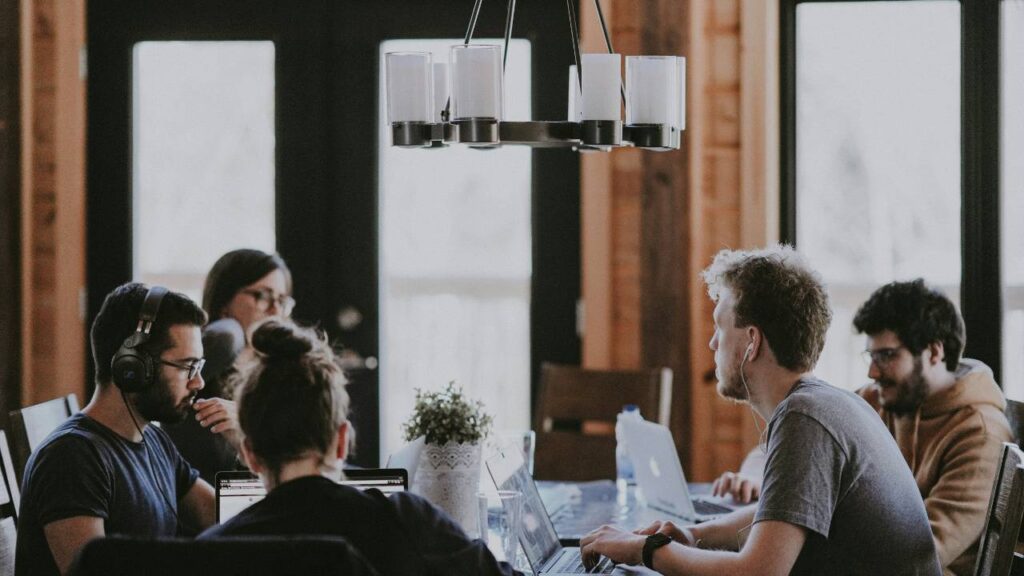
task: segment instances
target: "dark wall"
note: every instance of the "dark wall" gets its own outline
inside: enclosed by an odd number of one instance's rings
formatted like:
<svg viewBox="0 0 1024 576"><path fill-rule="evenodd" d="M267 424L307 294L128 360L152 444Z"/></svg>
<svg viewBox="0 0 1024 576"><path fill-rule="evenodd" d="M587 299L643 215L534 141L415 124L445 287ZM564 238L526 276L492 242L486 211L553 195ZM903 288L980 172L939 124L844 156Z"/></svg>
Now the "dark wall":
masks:
<svg viewBox="0 0 1024 576"><path fill-rule="evenodd" d="M20 118L19 83L19 2L15 0L0 0L0 427L6 428L8 411L20 406L20 234Z"/></svg>

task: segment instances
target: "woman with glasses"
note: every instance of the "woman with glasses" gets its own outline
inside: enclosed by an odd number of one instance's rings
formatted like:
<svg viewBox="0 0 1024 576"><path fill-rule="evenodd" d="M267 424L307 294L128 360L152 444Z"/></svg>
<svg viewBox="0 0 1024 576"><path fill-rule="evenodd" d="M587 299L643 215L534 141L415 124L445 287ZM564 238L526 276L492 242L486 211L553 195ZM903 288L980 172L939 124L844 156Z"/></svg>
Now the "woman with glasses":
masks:
<svg viewBox="0 0 1024 576"><path fill-rule="evenodd" d="M343 476L342 466L347 450L349 397L345 389L346 380L328 341L310 329L298 327L290 321L271 319L256 327L251 337L255 350L251 360L240 363L236 376L239 422L244 438L241 447L245 460L267 488L267 496L220 525L213 526L200 535L199 539L267 535L307 535L342 536L383 576L423 576L443 574L447 576L511 576L514 572L508 564L496 560L482 540L471 540L453 519L424 499L406 491L386 496L376 488L364 491L337 483Z"/></svg>
<svg viewBox="0 0 1024 576"><path fill-rule="evenodd" d="M234 420L235 412L231 389L226 385L237 361L252 355L248 337L253 325L268 317L289 317L294 306L291 273L281 256L253 249L238 249L225 254L216 261L208 273L204 286L202 303L211 321L203 330L204 354L207 360L202 372L206 384L195 404L195 413L182 423L166 428L185 459L198 469L205 480L213 484L217 471L231 470L237 468L237 452L228 440L215 432L225 412Z"/></svg>

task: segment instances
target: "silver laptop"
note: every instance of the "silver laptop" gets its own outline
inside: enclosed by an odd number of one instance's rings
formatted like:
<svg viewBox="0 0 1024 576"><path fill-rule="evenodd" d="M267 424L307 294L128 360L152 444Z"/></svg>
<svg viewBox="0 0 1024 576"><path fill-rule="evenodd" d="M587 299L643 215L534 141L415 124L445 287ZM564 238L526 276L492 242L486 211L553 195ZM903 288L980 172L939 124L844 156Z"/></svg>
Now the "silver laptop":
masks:
<svg viewBox="0 0 1024 576"><path fill-rule="evenodd" d="M485 462L498 490L517 490L523 493L523 512L520 542L535 576L556 576L585 573L610 574L616 567L606 558L602 558L600 563L589 572L583 568L579 547L562 547L552 522L544 506L537 488L529 473L520 450L511 448L501 449Z"/></svg>
<svg viewBox="0 0 1024 576"><path fill-rule="evenodd" d="M736 508L727 504L719 498L702 499L691 496L670 430L665 426L644 420L624 419L623 427L629 455L633 463L638 490L638 498L648 507L691 522L701 522L711 520L732 512Z"/></svg>

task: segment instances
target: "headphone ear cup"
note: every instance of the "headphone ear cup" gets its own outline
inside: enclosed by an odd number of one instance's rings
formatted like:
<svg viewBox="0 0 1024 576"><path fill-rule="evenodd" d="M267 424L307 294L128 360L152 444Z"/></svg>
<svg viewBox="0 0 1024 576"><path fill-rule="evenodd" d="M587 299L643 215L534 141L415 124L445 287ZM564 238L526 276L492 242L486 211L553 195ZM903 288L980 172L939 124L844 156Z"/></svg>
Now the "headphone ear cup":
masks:
<svg viewBox="0 0 1024 576"><path fill-rule="evenodd" d="M119 389L126 393L133 393L143 391L150 387L154 376L154 368L152 359L147 353L128 348L123 346L114 357L111 364L112 380Z"/></svg>

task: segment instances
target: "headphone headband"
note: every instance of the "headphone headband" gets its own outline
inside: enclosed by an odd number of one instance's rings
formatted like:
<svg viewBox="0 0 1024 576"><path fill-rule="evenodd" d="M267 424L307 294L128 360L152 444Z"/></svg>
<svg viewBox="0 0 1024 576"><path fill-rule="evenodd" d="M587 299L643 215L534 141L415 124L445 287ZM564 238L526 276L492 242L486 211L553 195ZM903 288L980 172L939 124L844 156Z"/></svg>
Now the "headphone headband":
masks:
<svg viewBox="0 0 1024 576"><path fill-rule="evenodd" d="M168 290L161 286L153 286L148 289L139 313L137 328L123 343L111 361L112 381L124 392L137 392L150 388L155 378L155 363L152 356L140 347L148 341L162 301Z"/></svg>
<svg viewBox="0 0 1024 576"><path fill-rule="evenodd" d="M165 287L159 286L152 286L148 290L140 311L137 332L142 332L148 335L157 317L162 300L168 291Z"/></svg>

